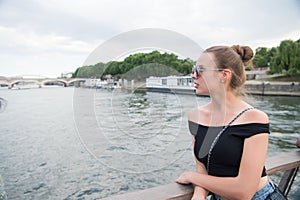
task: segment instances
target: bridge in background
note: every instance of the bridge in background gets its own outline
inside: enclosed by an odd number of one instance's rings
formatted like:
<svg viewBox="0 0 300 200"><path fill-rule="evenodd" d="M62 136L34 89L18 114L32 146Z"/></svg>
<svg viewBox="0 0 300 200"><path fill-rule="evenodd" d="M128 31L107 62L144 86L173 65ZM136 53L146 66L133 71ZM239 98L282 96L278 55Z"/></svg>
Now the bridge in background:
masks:
<svg viewBox="0 0 300 200"><path fill-rule="evenodd" d="M78 86L82 83L87 82L85 81L89 79L83 78L55 78L37 77L0 77L0 85L2 86L6 86L10 89L14 87L15 86L27 84L35 84L39 87L41 87L48 84L57 84L57 83L64 86L64 87L68 87L72 85L78 85Z"/></svg>

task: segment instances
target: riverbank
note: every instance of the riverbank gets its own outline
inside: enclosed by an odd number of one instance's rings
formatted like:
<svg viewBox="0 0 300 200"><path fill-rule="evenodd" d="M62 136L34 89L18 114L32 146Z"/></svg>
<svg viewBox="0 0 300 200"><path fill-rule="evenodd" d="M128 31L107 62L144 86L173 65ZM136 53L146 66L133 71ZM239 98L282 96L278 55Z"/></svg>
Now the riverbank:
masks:
<svg viewBox="0 0 300 200"><path fill-rule="evenodd" d="M245 86L247 93L251 95L272 96L291 96L300 97L300 82L291 82L271 81L250 80L246 81ZM134 83L136 84L131 84L130 87L125 87L125 89L133 90L148 91L160 92L167 93L190 94L195 94L191 86L191 90L184 89L186 90L181 90L177 88L171 87L165 87L155 88L155 90L152 88L147 88L145 83Z"/></svg>
<svg viewBox="0 0 300 200"><path fill-rule="evenodd" d="M245 84L245 88L250 95L275 96L291 96L300 97L300 81L291 81L287 82L281 81L256 80L248 80ZM123 89L132 90L148 91L161 92L171 93L186 94L194 94L193 87L191 86L176 87L176 86L168 86L156 88L147 88L145 82L138 82L123 80L119 81L119 83ZM16 89L25 89L40 88L38 87L34 87L22 88L20 87ZM0 89L7 89L7 87L0 87ZM42 86L45 87L47 86Z"/></svg>
<svg viewBox="0 0 300 200"><path fill-rule="evenodd" d="M250 81L246 81L245 88L246 88L248 93L250 94L257 95L261 95L266 96L264 95L271 96L300 96L300 83L298 82L288 82L270 81L266 81L248 80Z"/></svg>

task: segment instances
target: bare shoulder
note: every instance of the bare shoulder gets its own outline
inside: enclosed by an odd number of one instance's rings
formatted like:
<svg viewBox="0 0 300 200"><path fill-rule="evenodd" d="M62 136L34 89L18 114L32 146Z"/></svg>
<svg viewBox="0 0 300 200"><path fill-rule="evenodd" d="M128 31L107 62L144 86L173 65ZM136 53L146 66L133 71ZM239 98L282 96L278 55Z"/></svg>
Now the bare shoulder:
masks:
<svg viewBox="0 0 300 200"><path fill-rule="evenodd" d="M191 110L190 110L188 114L188 119L189 121L198 122L199 117L201 114L201 108L195 108Z"/></svg>
<svg viewBox="0 0 300 200"><path fill-rule="evenodd" d="M269 123L269 119L268 115L264 112L258 109L252 109L245 113L245 114L246 121L248 121L252 123Z"/></svg>
<svg viewBox="0 0 300 200"><path fill-rule="evenodd" d="M188 120L191 121L195 122L196 123L202 123L203 119L206 119L209 114L208 106L206 105L204 105L204 106L196 108L193 109L189 111L188 116Z"/></svg>

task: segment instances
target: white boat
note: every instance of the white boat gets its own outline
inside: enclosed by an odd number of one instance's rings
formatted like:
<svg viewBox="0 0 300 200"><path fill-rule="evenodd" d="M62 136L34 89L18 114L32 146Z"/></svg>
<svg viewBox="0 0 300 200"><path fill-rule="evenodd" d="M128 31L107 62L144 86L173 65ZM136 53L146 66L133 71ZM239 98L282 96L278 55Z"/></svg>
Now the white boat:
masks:
<svg viewBox="0 0 300 200"><path fill-rule="evenodd" d="M88 79L84 82L84 86L88 88L106 88L108 86L108 82L106 80L96 79L96 78L94 79L90 78L92 79Z"/></svg>
<svg viewBox="0 0 300 200"><path fill-rule="evenodd" d="M147 91L154 92L177 93L175 94L195 94L195 91L193 79L189 76L170 76L166 77L150 77L146 79L146 87Z"/></svg>
<svg viewBox="0 0 300 200"><path fill-rule="evenodd" d="M115 89L120 88L119 82L115 81L113 80L115 79L100 80L102 79L87 79L84 84L84 87L90 88L103 89Z"/></svg>
<svg viewBox="0 0 300 200"><path fill-rule="evenodd" d="M41 87L37 84L33 82L24 82L26 81L22 82L12 85L14 86L10 89L15 90L19 90L30 89L39 88Z"/></svg>

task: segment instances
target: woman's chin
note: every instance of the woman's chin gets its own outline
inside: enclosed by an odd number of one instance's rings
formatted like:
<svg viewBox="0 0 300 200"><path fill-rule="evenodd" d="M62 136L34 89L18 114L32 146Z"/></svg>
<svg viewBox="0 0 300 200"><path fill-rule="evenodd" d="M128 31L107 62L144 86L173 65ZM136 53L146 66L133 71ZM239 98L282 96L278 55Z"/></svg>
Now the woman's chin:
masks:
<svg viewBox="0 0 300 200"><path fill-rule="evenodd" d="M204 96L209 95L208 91L205 91L198 88L196 88L196 91L195 91L197 95L206 95Z"/></svg>

